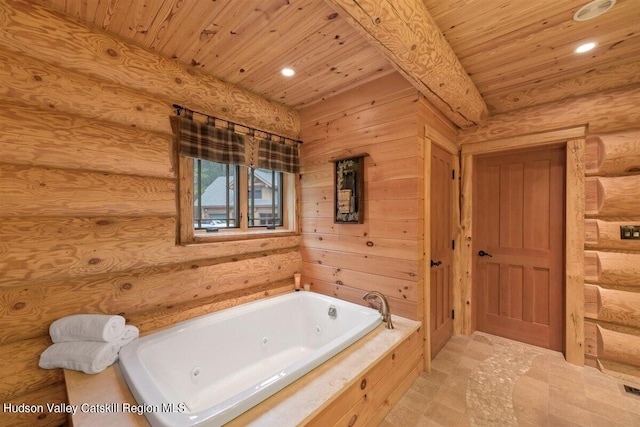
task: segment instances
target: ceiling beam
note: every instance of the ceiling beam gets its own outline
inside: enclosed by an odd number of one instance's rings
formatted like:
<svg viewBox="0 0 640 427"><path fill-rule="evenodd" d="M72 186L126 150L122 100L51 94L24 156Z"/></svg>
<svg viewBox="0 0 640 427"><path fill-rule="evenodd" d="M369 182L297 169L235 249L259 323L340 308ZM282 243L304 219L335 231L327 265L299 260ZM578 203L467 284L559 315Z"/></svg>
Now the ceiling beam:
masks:
<svg viewBox="0 0 640 427"><path fill-rule="evenodd" d="M488 112L485 102L421 0L324 0L362 34L384 55L405 78L456 125L465 128L480 124L486 119Z"/></svg>

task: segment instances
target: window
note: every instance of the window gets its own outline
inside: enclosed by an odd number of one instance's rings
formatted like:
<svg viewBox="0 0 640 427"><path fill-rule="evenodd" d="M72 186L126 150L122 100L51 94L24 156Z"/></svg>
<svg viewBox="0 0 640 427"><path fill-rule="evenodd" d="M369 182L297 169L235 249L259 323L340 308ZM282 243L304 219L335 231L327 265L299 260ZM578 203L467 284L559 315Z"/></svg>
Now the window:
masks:
<svg viewBox="0 0 640 427"><path fill-rule="evenodd" d="M171 117L178 174L177 187L178 201L178 242L187 244L210 241L246 239L275 234L280 235L296 233L295 196L296 178L299 168L298 141L248 128L242 133L238 133L234 123L227 123L227 127L218 127L215 118L205 115L206 123L200 120L192 120L193 112L185 110L186 117L179 116L183 110L181 106L174 106L178 115Z"/></svg>
<svg viewBox="0 0 640 427"><path fill-rule="evenodd" d="M192 225L191 231L186 224L181 224L181 241L186 242L255 237L271 233L291 232L295 230L293 219L295 176L272 170L225 164L200 159L180 158L181 169L188 167L193 177L187 181L186 176L181 179L181 183L191 182L193 198L191 210L193 220L186 223ZM183 195L189 193L188 188L181 188L181 223L185 222L184 213L186 209L182 205L190 202Z"/></svg>
<svg viewBox="0 0 640 427"><path fill-rule="evenodd" d="M239 209L238 194L236 190L236 182L239 175L239 166L229 165L199 159L195 159L193 163L194 189L194 227L197 231L201 229L208 230L216 228L235 228L239 226Z"/></svg>
<svg viewBox="0 0 640 427"><path fill-rule="evenodd" d="M266 227L272 229L283 225L282 204L282 195L281 186L283 173L265 169L247 168L248 206L248 227Z"/></svg>

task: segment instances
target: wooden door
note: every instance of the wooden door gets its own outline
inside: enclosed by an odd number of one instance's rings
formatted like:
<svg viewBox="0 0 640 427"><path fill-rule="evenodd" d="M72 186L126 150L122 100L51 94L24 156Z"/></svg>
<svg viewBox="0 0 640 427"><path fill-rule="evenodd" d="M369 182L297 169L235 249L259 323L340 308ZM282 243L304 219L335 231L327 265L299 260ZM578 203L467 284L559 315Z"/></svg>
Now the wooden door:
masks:
<svg viewBox="0 0 640 427"><path fill-rule="evenodd" d="M452 175L453 169L453 155L432 143L431 156L431 191L430 195L431 235L430 285L431 355L433 359L451 336L453 328L452 313L453 304L452 293L452 255L453 251L452 220L452 193L454 180Z"/></svg>
<svg viewBox="0 0 640 427"><path fill-rule="evenodd" d="M564 200L565 148L547 148L545 149L484 157L476 159L476 173L474 183L474 240L473 247L475 260L473 276L476 325L478 330L543 347L561 351L563 339Z"/></svg>

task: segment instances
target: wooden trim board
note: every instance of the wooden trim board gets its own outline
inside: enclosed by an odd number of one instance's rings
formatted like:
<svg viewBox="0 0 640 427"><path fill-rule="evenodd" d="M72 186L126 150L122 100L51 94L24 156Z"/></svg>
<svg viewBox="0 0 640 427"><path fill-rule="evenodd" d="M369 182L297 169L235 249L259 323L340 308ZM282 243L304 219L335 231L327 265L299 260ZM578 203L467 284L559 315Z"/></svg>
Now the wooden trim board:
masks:
<svg viewBox="0 0 640 427"><path fill-rule="evenodd" d="M431 306L430 302L431 298L431 283L430 279L431 275L430 271L431 249L430 241L431 239L431 211L430 207L431 193L431 147L432 141L428 138L424 138L424 193L424 239L423 252L424 256L422 265L424 270L423 275L424 279L423 290L423 309L424 313L423 315L424 345L423 354L425 371L429 372L431 368Z"/></svg>
<svg viewBox="0 0 640 427"><path fill-rule="evenodd" d="M460 153L460 147L456 143L452 141L434 127L425 124L425 137L431 140L432 143L434 143L453 155L458 156Z"/></svg>
<svg viewBox="0 0 640 427"><path fill-rule="evenodd" d="M584 187L585 183L584 158L586 142L584 126L491 141L462 145L462 215L461 222L463 242L460 246L460 252L462 272L460 282L460 304L463 310L460 321L454 324L454 333L471 334L475 329L471 308L473 259L472 246L472 215L473 165L475 155L515 149L553 145L563 141L566 146L566 159L565 267L566 271L565 284L565 357L568 362L578 365L584 365L584 276L583 265L580 261L584 256Z"/></svg>
<svg viewBox="0 0 640 427"><path fill-rule="evenodd" d="M570 128L513 137L466 144L461 144L461 151L463 155L468 154L482 154L503 151L513 149L519 149L540 146L555 142L566 141L569 139L586 137L586 126L578 126Z"/></svg>

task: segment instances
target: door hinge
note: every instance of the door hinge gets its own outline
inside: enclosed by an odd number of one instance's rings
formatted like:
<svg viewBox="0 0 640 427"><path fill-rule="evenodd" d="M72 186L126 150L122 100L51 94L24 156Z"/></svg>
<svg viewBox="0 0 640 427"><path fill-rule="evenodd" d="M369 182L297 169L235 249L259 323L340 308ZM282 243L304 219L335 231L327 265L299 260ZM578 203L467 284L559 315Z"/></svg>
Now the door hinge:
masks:
<svg viewBox="0 0 640 427"><path fill-rule="evenodd" d="M451 312L451 318L452 320L455 319L455 312L453 309Z"/></svg>
<svg viewBox="0 0 640 427"><path fill-rule="evenodd" d="M452 169L452 179L455 180L455 169Z"/></svg>
<svg viewBox="0 0 640 427"><path fill-rule="evenodd" d="M455 240L452 240L451 244L452 242L452 250L455 250Z"/></svg>

